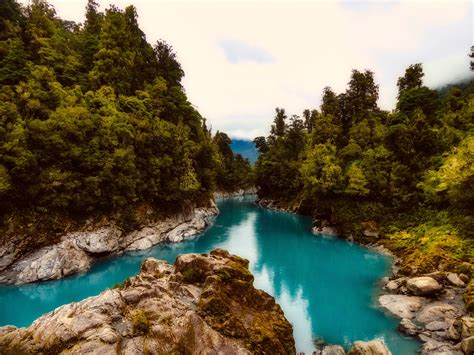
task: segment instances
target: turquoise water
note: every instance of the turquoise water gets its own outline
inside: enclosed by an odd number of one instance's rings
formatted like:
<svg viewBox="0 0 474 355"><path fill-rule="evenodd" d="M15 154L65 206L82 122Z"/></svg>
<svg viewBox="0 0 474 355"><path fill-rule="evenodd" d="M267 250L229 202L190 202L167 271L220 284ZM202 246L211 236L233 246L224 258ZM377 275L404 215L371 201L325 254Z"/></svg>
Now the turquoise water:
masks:
<svg viewBox="0 0 474 355"><path fill-rule="evenodd" d="M297 350L311 354L314 347L314 339L323 338L327 343L344 345L347 349L354 340L369 340L383 337L393 353L403 355L416 354L419 344L412 339L403 337L396 331L397 320L388 316L374 305L377 292L377 280L389 273L390 259L367 249L344 241L321 236L315 236L310 233L311 220L306 217L263 209L254 205L252 197L224 199L219 202L220 214L211 228L196 239L181 243L155 247L146 251L105 260L94 265L89 272L61 280L14 287L0 287L0 325L12 324L18 326L26 326L39 316L61 305L95 295L132 275L136 274L143 259L150 256L172 262L178 254L194 252L203 253L219 247L249 259L251 270L255 276L255 286L272 294L283 309L288 319L293 325Z"/></svg>

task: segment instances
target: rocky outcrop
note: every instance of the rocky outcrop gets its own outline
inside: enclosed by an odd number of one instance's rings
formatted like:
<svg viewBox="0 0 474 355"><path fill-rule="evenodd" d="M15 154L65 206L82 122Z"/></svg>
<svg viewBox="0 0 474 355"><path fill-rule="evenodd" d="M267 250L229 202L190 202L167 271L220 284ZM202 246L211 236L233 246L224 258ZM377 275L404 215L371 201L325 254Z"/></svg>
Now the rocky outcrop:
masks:
<svg viewBox="0 0 474 355"><path fill-rule="evenodd" d="M446 277L446 278L451 285L458 287L463 287L465 286L465 282L455 273L448 273Z"/></svg>
<svg viewBox="0 0 474 355"><path fill-rule="evenodd" d="M470 350L470 337L474 336L474 319L466 315L463 299L464 288L455 286L456 277L440 272L413 278L403 277L386 282L384 289L391 293L379 296L379 302L381 306L402 319L398 327L400 331L412 336L418 336L423 343L421 354L472 354L464 349Z"/></svg>
<svg viewBox="0 0 474 355"><path fill-rule="evenodd" d="M419 277L415 277L408 280L406 284L408 291L415 295L421 296L422 295L429 295L437 292L441 290L442 286L434 278L427 276L423 276Z"/></svg>
<svg viewBox="0 0 474 355"><path fill-rule="evenodd" d="M291 213L297 213L299 209L300 205L293 205L293 206L274 200L265 198L261 198L256 200L256 203L260 206L268 209L273 210Z"/></svg>
<svg viewBox="0 0 474 355"><path fill-rule="evenodd" d="M338 227L334 224L331 223L327 220L323 219L321 220L317 220L313 221L312 233L317 234L323 234L333 236L340 236L340 231Z"/></svg>
<svg viewBox="0 0 474 355"><path fill-rule="evenodd" d="M211 223L212 219L218 212L217 207L213 203L210 207L195 208L172 216L148 221L131 232L126 232L116 224L113 220L85 226L82 230L66 233L60 237L59 242L41 248L31 253L27 253L19 257L16 253L14 244L7 244L0 247L0 265L4 265L0 270L0 283L20 284L46 280L57 279L76 273L88 270L95 260L106 255L116 255L127 251L142 250L163 242L178 242L191 237L201 232Z"/></svg>
<svg viewBox="0 0 474 355"><path fill-rule="evenodd" d="M63 306L41 317L27 328L0 327L0 354L34 353L103 354L169 354L176 353L237 354L265 353L272 354L295 354L295 348L291 325L285 318L281 309L270 295L253 287L253 277L248 268L248 261L219 249L207 254L190 254L178 256L173 266L156 259L145 260L138 275L127 280L120 288L108 289L97 296Z"/></svg>
<svg viewBox="0 0 474 355"><path fill-rule="evenodd" d="M426 301L424 298L414 296L400 295L383 295L379 297L379 302L381 306L389 311L393 314L401 318L413 319Z"/></svg>
<svg viewBox="0 0 474 355"><path fill-rule="evenodd" d="M352 347L348 353L350 355L392 355L388 348L382 340L377 339L371 341L365 342L361 341L357 341L353 343Z"/></svg>
<svg viewBox="0 0 474 355"><path fill-rule="evenodd" d="M343 347L339 345L328 345L324 347L320 353L320 355L345 355L346 353Z"/></svg>
<svg viewBox="0 0 474 355"><path fill-rule="evenodd" d="M232 197L236 197L249 195L253 195L257 194L257 188L252 186L244 189L240 189L233 191L218 191L214 193L214 198L216 199L221 198Z"/></svg>
<svg viewBox="0 0 474 355"><path fill-rule="evenodd" d="M353 355L391 355L390 351L386 345L383 340L379 339L368 341L357 341L353 342L351 349L347 353L342 346L338 345L326 345L320 350L313 352L313 355L346 355L344 354Z"/></svg>

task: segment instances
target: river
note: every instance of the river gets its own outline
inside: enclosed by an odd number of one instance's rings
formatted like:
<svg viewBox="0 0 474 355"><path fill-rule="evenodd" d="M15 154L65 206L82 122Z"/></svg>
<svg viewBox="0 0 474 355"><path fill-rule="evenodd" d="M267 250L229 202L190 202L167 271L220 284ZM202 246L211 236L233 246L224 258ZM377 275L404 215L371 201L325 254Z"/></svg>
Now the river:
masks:
<svg viewBox="0 0 474 355"><path fill-rule="evenodd" d="M255 286L266 291L274 296L283 309L287 318L293 325L297 350L311 354L315 347L315 343L322 340L330 344L339 344L348 349L353 341L383 338L394 355L416 354L420 344L413 339L402 336L396 329L398 320L384 313L376 304L378 289L377 282L390 271L390 258L349 242L321 235L314 236L311 232L311 220L307 217L260 208L253 202L255 197L248 197L222 199L217 202L221 212L209 229L192 240L176 244L160 245L140 253L131 253L118 257L106 259L96 264L86 273L59 280L20 286L0 287L0 325L12 324L18 326L26 326L39 316L61 305L95 295L132 275L136 274L143 259L153 257L173 262L177 254L188 253L205 253L219 246L249 260L251 270L255 277Z"/></svg>

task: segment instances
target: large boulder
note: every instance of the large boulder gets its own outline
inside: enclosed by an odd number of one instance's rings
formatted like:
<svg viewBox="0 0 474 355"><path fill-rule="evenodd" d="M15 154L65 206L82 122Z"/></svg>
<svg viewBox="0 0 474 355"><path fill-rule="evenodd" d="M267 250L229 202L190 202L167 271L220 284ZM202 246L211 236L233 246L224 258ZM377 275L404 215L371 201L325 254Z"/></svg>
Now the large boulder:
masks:
<svg viewBox="0 0 474 355"><path fill-rule="evenodd" d="M77 246L74 240L68 239L56 244L35 251L11 266L11 268L4 270L0 275L0 283L7 283L20 284L61 278L76 273L85 271L90 268L92 259L88 254Z"/></svg>
<svg viewBox="0 0 474 355"><path fill-rule="evenodd" d="M379 302L381 306L389 311L393 314L401 318L413 319L426 301L424 298L415 296L397 295L383 295L379 297Z"/></svg>
<svg viewBox="0 0 474 355"><path fill-rule="evenodd" d="M423 276L419 277L412 278L407 280L406 286L408 291L415 295L419 296L424 295L430 295L439 291L442 289L442 285L437 282L434 278L427 276Z"/></svg>
<svg viewBox="0 0 474 355"><path fill-rule="evenodd" d="M328 345L323 348L321 352L321 355L345 355L346 353L343 347L339 345Z"/></svg>
<svg viewBox="0 0 474 355"><path fill-rule="evenodd" d="M291 324L287 321L281 309L270 295L253 287L253 277L248 269L248 261L232 255L223 250L216 250L208 254L194 254L178 256L174 266L155 259L146 259L139 274L129 279L119 288L106 290L97 296L63 306L39 318L28 328L0 327L0 354L42 353L95 354L141 354L150 349L158 349L164 354L178 353L233 354L267 353L272 354L295 354L295 348Z"/></svg>
<svg viewBox="0 0 474 355"><path fill-rule="evenodd" d="M89 253L95 253L99 254L106 253L110 253L117 250L119 247L119 239L123 231L114 224L108 225L110 226L105 226L96 230L75 233L68 237L76 240L76 244L80 249L84 250Z"/></svg>
<svg viewBox="0 0 474 355"><path fill-rule="evenodd" d="M465 285L464 281L462 281L458 274L454 273L448 273L447 278L447 279L451 285L458 287L464 287Z"/></svg>
<svg viewBox="0 0 474 355"><path fill-rule="evenodd" d="M390 355L391 353L390 351L383 341L379 339L366 342L361 341L357 341L353 343L352 347L348 353L350 355Z"/></svg>

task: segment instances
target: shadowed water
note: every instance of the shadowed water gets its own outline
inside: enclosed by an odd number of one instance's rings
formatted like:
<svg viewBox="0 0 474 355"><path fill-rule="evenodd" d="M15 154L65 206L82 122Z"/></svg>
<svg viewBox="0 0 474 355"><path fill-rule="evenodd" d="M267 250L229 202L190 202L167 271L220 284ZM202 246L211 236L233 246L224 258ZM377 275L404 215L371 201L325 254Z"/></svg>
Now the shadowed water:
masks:
<svg viewBox="0 0 474 355"><path fill-rule="evenodd" d="M221 212L212 227L195 239L181 243L155 247L144 252L127 254L123 256L105 260L94 265L89 272L61 280L14 287L0 287L0 325L12 324L18 326L26 326L39 316L61 305L92 296L138 272L141 262L148 256L173 262L178 254L194 252L203 253L219 247L246 258L250 261L250 267L255 277L255 286L269 292L282 307L287 318L293 325L297 350L311 354L315 347L315 339L322 338L328 344L340 344L348 348L353 341L383 338L395 355L415 354L419 346L418 342L402 336L395 330L399 321L382 312L376 305L377 281L389 272L390 258L341 240L310 234L311 220L306 217L259 208L253 202L253 197L222 199L218 204Z"/></svg>

